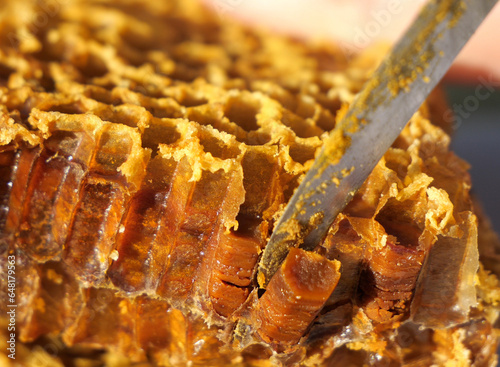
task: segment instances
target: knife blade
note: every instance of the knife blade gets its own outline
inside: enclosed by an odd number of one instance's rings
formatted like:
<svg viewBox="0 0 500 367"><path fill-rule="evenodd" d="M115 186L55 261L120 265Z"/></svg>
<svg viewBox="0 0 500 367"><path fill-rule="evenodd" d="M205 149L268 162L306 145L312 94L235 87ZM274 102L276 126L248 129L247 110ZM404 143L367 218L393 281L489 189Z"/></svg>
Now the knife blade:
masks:
<svg viewBox="0 0 500 367"><path fill-rule="evenodd" d="M337 216L351 200L378 162L393 143L412 116L444 75L460 51L498 0L431 0L422 10L416 20L382 63L351 104L348 111L331 132L310 169L292 197L275 227L258 265L257 280L261 288L265 288L272 277L286 257L291 247L300 247L306 250L312 250L324 239L329 228Z"/></svg>

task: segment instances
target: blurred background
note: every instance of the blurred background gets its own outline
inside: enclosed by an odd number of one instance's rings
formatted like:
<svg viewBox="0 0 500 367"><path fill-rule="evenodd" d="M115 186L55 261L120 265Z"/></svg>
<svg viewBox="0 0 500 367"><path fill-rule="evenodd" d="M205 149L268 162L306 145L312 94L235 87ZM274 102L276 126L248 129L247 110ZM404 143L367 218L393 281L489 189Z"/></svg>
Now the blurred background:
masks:
<svg viewBox="0 0 500 367"><path fill-rule="evenodd" d="M470 171L472 178L472 191L480 200L485 211L491 220L496 232L500 234L500 90L494 90L488 98L477 102L478 110L467 109L467 106L473 107L470 96L474 96L476 91L474 87L447 85L446 90L450 107L455 106L457 122L455 126L455 131L452 141L452 147L456 154L470 163L471 167Z"/></svg>

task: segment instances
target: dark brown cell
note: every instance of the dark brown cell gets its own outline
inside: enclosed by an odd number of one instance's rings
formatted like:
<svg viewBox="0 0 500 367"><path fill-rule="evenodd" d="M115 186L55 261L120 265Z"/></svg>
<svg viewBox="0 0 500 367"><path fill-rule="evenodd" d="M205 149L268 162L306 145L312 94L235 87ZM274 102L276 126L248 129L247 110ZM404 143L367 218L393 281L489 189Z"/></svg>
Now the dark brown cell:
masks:
<svg viewBox="0 0 500 367"><path fill-rule="evenodd" d="M125 209L126 193L120 184L97 177L88 177L81 188L79 201L74 214L72 225L63 253L63 259L73 270L79 279L90 284L98 283L103 280L110 261L109 257L119 228L119 224Z"/></svg>
<svg viewBox="0 0 500 367"><path fill-rule="evenodd" d="M18 235L18 243L21 248L34 258L41 261L45 261L59 256L68 232L72 214L77 202L80 185L85 173L79 164L69 162L65 157L51 157L44 154L38 160L29 186Z"/></svg>
<svg viewBox="0 0 500 367"><path fill-rule="evenodd" d="M370 318L377 322L388 322L395 317L399 317L405 314L409 311L409 306L425 254L423 251L397 244L389 239L383 248L374 250L371 255L368 262L368 269L362 273L360 281L360 287L363 293L362 300L365 306L365 311Z"/></svg>
<svg viewBox="0 0 500 367"><path fill-rule="evenodd" d="M280 195L281 188L279 181L279 167L278 162L271 159L269 149L261 149L265 147L249 147L249 149L245 154L242 161L242 166L244 173L245 200L240 210L246 214L257 216L266 219L269 214L273 213L266 213L272 206L278 204L276 201L284 200Z"/></svg>
<svg viewBox="0 0 500 367"><path fill-rule="evenodd" d="M182 221L171 248L167 266L158 289L160 295L180 301L186 298L192 287L206 252L208 243L212 237L219 229L218 216L227 194L227 188L230 182L231 177L220 170L214 173L204 171L200 180L195 183L191 197L183 211L185 216Z"/></svg>
<svg viewBox="0 0 500 367"><path fill-rule="evenodd" d="M278 271L271 279L263 296L259 299L258 303L252 312L252 322L254 327L263 340L278 346L282 350L297 343L303 335L337 285L340 277L340 262L328 260L321 255L294 248L290 252Z"/></svg>
<svg viewBox="0 0 500 367"><path fill-rule="evenodd" d="M253 238L246 238L233 233L222 233L219 240L217 252L213 264L209 287L209 293L213 306L218 313L224 316L228 316L238 308L245 300L250 290L246 287L250 286L255 267L260 249L260 243Z"/></svg>
<svg viewBox="0 0 500 367"><path fill-rule="evenodd" d="M95 140L85 132L79 131L68 131L56 130L44 143L44 149L32 167L31 177L29 181L19 229L17 243L24 251L37 260L46 261L59 256L66 238L74 209L77 202L80 186L95 148Z"/></svg>
<svg viewBox="0 0 500 367"><path fill-rule="evenodd" d="M228 317L244 303L248 296L250 291L249 288L236 286L230 283L223 281L219 278L213 276L210 281L208 289L213 308L220 316Z"/></svg>
<svg viewBox="0 0 500 367"><path fill-rule="evenodd" d="M119 231L122 218L128 206L129 199L136 192L135 185L140 185L141 173L140 168L135 168L137 177L133 178L135 184L130 184L124 167L139 151L134 150L135 145L134 137L137 131L124 125L108 123L100 129L96 150L89 165L89 173L82 185L79 194L78 202L72 219L70 231L64 248L63 257L64 261L72 267L78 278L87 284L97 284L105 280L105 274L111 261L111 252L115 244L116 236Z"/></svg>
<svg viewBox="0 0 500 367"><path fill-rule="evenodd" d="M219 247L215 263L213 269L215 275L223 281L242 287L250 285L255 265L257 261L260 248L260 244L254 239L241 237L233 233L226 234L224 233L220 235L219 243Z"/></svg>
<svg viewBox="0 0 500 367"><path fill-rule="evenodd" d="M190 185L186 183L193 172L185 161L177 162L157 156L149 163L147 173L140 190L134 196L122 221L123 230L120 230L117 236L116 247L118 258L112 263L108 272L108 276L115 285L126 291L155 290L160 277L163 273L174 237L184 213L184 208L190 192Z"/></svg>

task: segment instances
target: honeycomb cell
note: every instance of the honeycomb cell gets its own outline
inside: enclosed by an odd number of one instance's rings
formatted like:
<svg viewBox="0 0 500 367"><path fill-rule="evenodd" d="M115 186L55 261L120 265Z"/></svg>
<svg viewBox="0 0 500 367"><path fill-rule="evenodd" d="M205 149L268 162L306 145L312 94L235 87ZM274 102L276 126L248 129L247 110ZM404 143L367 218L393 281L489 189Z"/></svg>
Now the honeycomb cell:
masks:
<svg viewBox="0 0 500 367"><path fill-rule="evenodd" d="M340 278L340 263L336 261L331 261L316 254L292 248L279 270L272 278L264 294L259 300L254 311L252 322L258 333L264 340L273 344L278 344L282 349L296 344L319 312L335 288Z"/></svg>

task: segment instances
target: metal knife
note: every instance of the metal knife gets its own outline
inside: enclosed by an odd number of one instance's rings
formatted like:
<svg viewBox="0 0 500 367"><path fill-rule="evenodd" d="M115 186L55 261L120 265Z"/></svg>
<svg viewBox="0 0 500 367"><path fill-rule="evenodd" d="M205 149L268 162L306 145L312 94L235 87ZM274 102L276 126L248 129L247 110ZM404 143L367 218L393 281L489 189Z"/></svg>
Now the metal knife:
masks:
<svg viewBox="0 0 500 367"><path fill-rule="evenodd" d="M291 246L311 250L322 241L335 218L346 206L407 123L449 68L457 55L498 0L432 0L423 8L418 17L354 100L345 116L330 133L312 166L288 203L282 216L278 222L266 247L258 267L257 279L260 287L265 288L272 277L286 257Z"/></svg>

